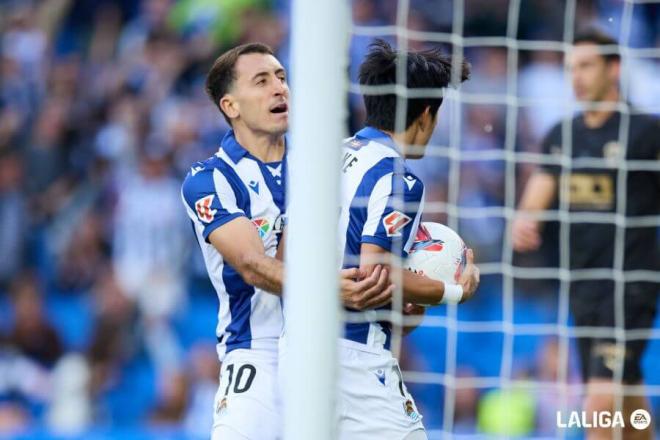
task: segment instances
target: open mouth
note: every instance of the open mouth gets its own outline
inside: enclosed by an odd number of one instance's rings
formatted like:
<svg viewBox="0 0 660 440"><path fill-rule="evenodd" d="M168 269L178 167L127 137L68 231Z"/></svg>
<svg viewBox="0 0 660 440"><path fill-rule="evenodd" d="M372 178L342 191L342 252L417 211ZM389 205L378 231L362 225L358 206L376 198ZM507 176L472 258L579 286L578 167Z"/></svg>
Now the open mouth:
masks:
<svg viewBox="0 0 660 440"><path fill-rule="evenodd" d="M288 105L285 103L281 103L270 109L271 113L279 114L284 113L288 111Z"/></svg>

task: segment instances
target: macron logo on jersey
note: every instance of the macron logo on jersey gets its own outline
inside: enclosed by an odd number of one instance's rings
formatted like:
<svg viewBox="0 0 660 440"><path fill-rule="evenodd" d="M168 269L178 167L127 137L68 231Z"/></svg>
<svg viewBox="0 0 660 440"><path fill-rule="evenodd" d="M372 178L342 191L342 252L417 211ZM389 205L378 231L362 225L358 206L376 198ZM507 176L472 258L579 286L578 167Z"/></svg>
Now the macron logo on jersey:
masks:
<svg viewBox="0 0 660 440"><path fill-rule="evenodd" d="M200 199L195 202L195 209L198 216L200 220L206 223L211 223L214 219L217 210L210 208L215 196L213 193L207 196Z"/></svg>
<svg viewBox="0 0 660 440"><path fill-rule="evenodd" d="M382 222L388 237L401 236L401 231L406 225L412 221L412 218L403 213L399 211L394 211L389 214L383 218Z"/></svg>
<svg viewBox="0 0 660 440"><path fill-rule="evenodd" d="M412 191L412 189L417 181L417 180L414 176L410 175L406 175L404 178L404 180L407 186L409 191Z"/></svg>
<svg viewBox="0 0 660 440"><path fill-rule="evenodd" d="M253 180L249 182L248 185L256 194L259 194L259 182Z"/></svg>

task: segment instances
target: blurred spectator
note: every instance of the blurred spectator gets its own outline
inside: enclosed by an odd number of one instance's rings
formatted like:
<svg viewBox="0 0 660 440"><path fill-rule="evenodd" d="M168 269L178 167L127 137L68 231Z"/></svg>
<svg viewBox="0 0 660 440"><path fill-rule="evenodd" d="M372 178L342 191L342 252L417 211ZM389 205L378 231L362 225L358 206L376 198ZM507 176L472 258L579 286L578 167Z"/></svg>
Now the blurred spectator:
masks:
<svg viewBox="0 0 660 440"><path fill-rule="evenodd" d="M153 360L160 371L171 368L178 363L180 356L178 342L169 325L169 319L185 302L184 292L185 284L184 269L187 256L186 247L186 235L188 231L183 212L180 208L180 183L170 176L169 169L171 165L168 152L158 139L151 139L150 143L145 147L138 172L133 175L124 176L118 189L118 200L115 214L113 250L113 265L121 291L134 302L144 318L145 335L147 347Z"/></svg>
<svg viewBox="0 0 660 440"><path fill-rule="evenodd" d="M7 342L27 357L45 367L51 368L63 353L63 347L58 334L52 325L46 320L39 283L31 273L24 273L13 281L10 291L15 315L13 327L8 335Z"/></svg>
<svg viewBox="0 0 660 440"><path fill-rule="evenodd" d="M0 435L10 435L26 429L34 420L34 415L42 410L51 397L51 379L48 371L35 362L27 358L5 344L0 344Z"/></svg>
<svg viewBox="0 0 660 440"><path fill-rule="evenodd" d="M8 152L3 154L0 150L0 286L6 286L9 282L20 270L24 262L27 217L25 209L24 196L22 189L22 183L23 177L21 160L17 154Z"/></svg>
<svg viewBox="0 0 660 440"><path fill-rule="evenodd" d="M188 398L189 404L185 416L184 425L187 433L200 438L207 438L213 422L213 413L209 410L213 405L218 386L220 370L220 366L217 360L217 354L214 347L209 344L197 344L191 348L189 357L191 385Z"/></svg>
<svg viewBox="0 0 660 440"><path fill-rule="evenodd" d="M102 394L114 381L119 374L123 363L136 353L138 345L135 324L134 308L128 299L122 293L118 285L111 267L106 267L100 274L97 281L92 290L96 304L95 327L93 331L87 354L87 358L91 369L91 375L89 383L89 392L94 398Z"/></svg>
<svg viewBox="0 0 660 440"><path fill-rule="evenodd" d="M187 376L182 371L173 371L168 374L162 376L159 382L159 403L155 409L151 416L151 423L156 424L173 425L182 422L188 402L188 397L190 384Z"/></svg>
<svg viewBox="0 0 660 440"><path fill-rule="evenodd" d="M151 423L161 425L182 424L188 434L197 438L206 438L211 429L213 417L212 409L215 395L218 389L219 367L214 347L202 344L197 344L191 348L187 361L188 367L187 372L179 371L172 371L159 382L159 390L158 403L151 416Z"/></svg>
<svg viewBox="0 0 660 440"><path fill-rule="evenodd" d="M477 420L477 407L479 400L479 392L477 388L466 384L465 386L458 386L455 391L454 430L454 434L473 434L476 432ZM477 379L477 372L469 367L459 367L457 368L456 379Z"/></svg>

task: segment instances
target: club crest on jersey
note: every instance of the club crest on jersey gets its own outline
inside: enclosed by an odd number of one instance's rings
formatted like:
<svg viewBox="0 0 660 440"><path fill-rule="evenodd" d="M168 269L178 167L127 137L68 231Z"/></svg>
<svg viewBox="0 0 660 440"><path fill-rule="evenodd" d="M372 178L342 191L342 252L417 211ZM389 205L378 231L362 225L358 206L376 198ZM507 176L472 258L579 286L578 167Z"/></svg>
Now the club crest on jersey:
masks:
<svg viewBox="0 0 660 440"><path fill-rule="evenodd" d="M399 211L394 211L384 217L382 221L388 237L401 236L401 231L406 225L412 221L411 217L410 217Z"/></svg>
<svg viewBox="0 0 660 440"><path fill-rule="evenodd" d="M196 201L195 205L195 209L198 216L200 220L206 223L211 223L214 219L214 217L217 211L216 209L210 209L215 195L211 194Z"/></svg>
<svg viewBox="0 0 660 440"><path fill-rule="evenodd" d="M266 234L270 231L270 224L266 218L257 218L252 220L252 222L256 228L259 234L260 238L264 238Z"/></svg>
<svg viewBox="0 0 660 440"><path fill-rule="evenodd" d="M407 186L409 191L412 191L412 189L417 181L417 180L414 176L410 175L406 175L405 177L404 175L404 180Z"/></svg>

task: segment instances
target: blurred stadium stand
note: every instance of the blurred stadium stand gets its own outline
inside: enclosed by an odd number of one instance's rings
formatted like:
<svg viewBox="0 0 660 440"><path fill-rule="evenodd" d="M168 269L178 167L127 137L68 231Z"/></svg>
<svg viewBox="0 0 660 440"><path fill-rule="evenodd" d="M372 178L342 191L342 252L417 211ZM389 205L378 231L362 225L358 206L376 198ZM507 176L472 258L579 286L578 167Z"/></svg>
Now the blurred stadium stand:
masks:
<svg viewBox="0 0 660 440"><path fill-rule="evenodd" d="M274 47L285 66L288 59L288 0L268 0L4 1L0 4L0 437L53 439L64 433L83 438L208 438L218 367L214 349L217 302L179 202L178 185L192 162L212 155L228 126L202 92L206 72L214 58L225 49L246 41L262 41ZM457 341L459 377L499 377L504 327L477 332L459 332ZM503 206L505 162L471 162L463 164L459 204L468 207ZM519 68L519 96L542 98L549 93L566 93L560 52L522 52ZM465 105L461 149L503 149L505 106ZM558 323L556 286L552 281L516 282L513 324ZM514 339L514 378L556 379L557 350L551 337L517 335ZM431 372L445 371L445 329L423 326L406 339L402 362L404 369ZM476 75L465 88L476 93L506 93L506 48L484 47L465 51ZM549 2L523 1L518 39L562 40L564 13ZM465 14L465 36L506 36L506 0L467 0ZM482 262L499 262L501 255L503 219L485 218L462 220L459 228ZM458 308L459 320L503 322L501 277L486 276L477 299ZM519 117L517 151L538 151L539 138L562 114L554 108L523 108ZM451 31L451 0L412 0L409 26L415 30ZM457 432L470 433L490 423L488 416L478 412L490 390L458 389L455 416ZM621 1L579 0L576 23L601 23L616 34L621 17ZM631 46L660 46L660 6L636 5ZM442 427L445 389L437 385L410 383L428 428ZM354 23L365 26L394 23L396 0L353 0ZM631 97L641 104L660 103L657 61L639 61ZM446 200L448 160L431 157L420 165L432 201ZM554 435L554 419L543 419L544 397L533 397L536 419L520 421L527 434ZM645 357L646 382L660 386L660 340L652 340ZM361 59L370 40L355 36L350 55L354 67ZM351 129L361 124L363 112L359 98L351 95ZM555 258L549 245L526 264L543 265ZM449 145L447 128L436 131L435 145ZM571 353L569 379L578 383L575 353ZM430 315L442 317L446 309L437 307ZM660 416L660 398L653 398L656 414ZM644 91L634 86L647 80ZM522 167L521 177L532 169Z"/></svg>

